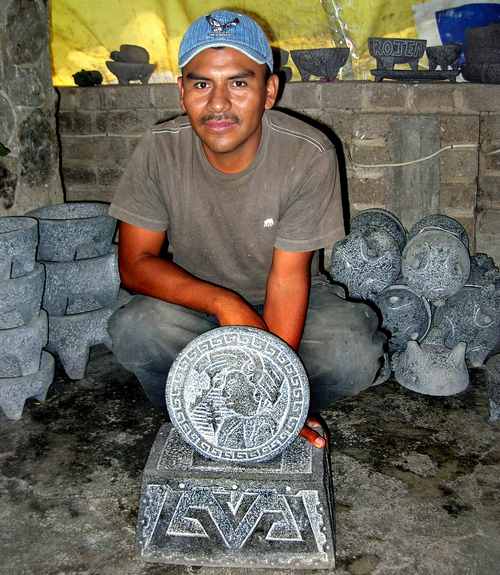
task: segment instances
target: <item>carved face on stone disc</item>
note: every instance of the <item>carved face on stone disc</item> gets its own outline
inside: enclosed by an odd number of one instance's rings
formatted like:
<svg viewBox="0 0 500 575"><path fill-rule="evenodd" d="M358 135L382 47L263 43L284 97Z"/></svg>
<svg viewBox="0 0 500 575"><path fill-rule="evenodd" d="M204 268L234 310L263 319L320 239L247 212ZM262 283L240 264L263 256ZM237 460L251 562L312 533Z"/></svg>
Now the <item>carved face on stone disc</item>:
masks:
<svg viewBox="0 0 500 575"><path fill-rule="evenodd" d="M214 329L196 338L181 351L169 372L166 389L166 401L171 421L185 440L201 454L214 460L254 463L271 459L277 455L294 440L304 425L309 405L309 390L307 377L301 362L293 350L277 337L262 330L248 327L230 326Z"/></svg>
<svg viewBox="0 0 500 575"><path fill-rule="evenodd" d="M409 287L436 305L442 305L445 300L459 291L464 285L469 277L470 267L470 257L467 248L456 236L444 230L436 229L425 229L409 240L403 252L402 263L402 276Z"/></svg>
<svg viewBox="0 0 500 575"><path fill-rule="evenodd" d="M401 267L401 254L396 240L387 232L381 228L369 227L354 231L334 245L332 253L330 272L334 280L346 286L351 297L367 299L372 299L375 295L394 282L399 275Z"/></svg>

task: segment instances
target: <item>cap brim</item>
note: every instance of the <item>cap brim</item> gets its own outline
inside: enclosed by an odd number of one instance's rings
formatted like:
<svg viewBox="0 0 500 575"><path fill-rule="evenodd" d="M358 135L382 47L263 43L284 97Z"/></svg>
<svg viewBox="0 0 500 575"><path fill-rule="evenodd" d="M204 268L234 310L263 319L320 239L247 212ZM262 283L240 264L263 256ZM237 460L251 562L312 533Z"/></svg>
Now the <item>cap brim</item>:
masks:
<svg viewBox="0 0 500 575"><path fill-rule="evenodd" d="M256 63L269 65L266 60L261 58L253 51L234 42L219 41L215 42L210 42L198 46L185 54L182 60L179 60L179 67L182 68L188 64L192 59L207 48L228 47L235 49L244 54Z"/></svg>

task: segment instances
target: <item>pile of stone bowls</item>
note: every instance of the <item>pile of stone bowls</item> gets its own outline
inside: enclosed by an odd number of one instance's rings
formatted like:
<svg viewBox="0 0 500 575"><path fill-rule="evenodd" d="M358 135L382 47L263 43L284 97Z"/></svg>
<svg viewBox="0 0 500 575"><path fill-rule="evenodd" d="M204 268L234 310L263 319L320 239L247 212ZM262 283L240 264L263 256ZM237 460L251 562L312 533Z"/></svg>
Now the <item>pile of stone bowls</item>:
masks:
<svg viewBox="0 0 500 575"><path fill-rule="evenodd" d="M112 244L117 220L108 215L108 204L93 202L75 202L48 206L31 211L27 215L38 220L40 236L38 254L38 260L43 263L46 271L46 280L42 306L47 311L49 327L47 349L57 354L68 377L74 380L84 378L89 356L90 347L102 343L111 345L106 323L116 307L121 304L119 297L120 280L118 268L116 246Z"/></svg>
<svg viewBox="0 0 500 575"><path fill-rule="evenodd" d="M322 81L334 81L339 71L345 64L349 56L350 48L339 47L337 48L323 48L300 50L291 50L290 54L300 74L302 81L309 81L311 75L317 76Z"/></svg>
<svg viewBox="0 0 500 575"><path fill-rule="evenodd" d="M344 285L350 297L366 301L377 307L382 319L382 328L389 334L388 346L398 381L407 388L434 395L449 395L463 390L466 367L480 367L498 344L500 329L500 273L492 259L485 254L470 255L468 234L459 222L442 214L433 214L420 219L407 234L397 217L383 209L371 209L360 213L351 221L351 232L333 246L330 271L333 280ZM421 373L411 373L407 366L415 367L417 363ZM433 387L429 373L435 374Z"/></svg>
<svg viewBox="0 0 500 575"><path fill-rule="evenodd" d="M36 262L36 254L38 239L38 227L36 219L18 216L0 218L0 406L7 417L14 420L21 418L25 402L29 398L44 400L54 377L54 360L51 354L43 350L47 343L48 328L47 315L41 308L45 279L44 265Z"/></svg>

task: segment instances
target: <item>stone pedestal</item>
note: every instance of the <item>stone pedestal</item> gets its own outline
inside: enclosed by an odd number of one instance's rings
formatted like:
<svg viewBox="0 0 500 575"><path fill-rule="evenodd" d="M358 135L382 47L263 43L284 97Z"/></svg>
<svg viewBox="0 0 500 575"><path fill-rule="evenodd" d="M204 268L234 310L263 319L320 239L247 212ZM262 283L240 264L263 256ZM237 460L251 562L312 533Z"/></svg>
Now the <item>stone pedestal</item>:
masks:
<svg viewBox="0 0 500 575"><path fill-rule="evenodd" d="M158 433L144 471L137 532L137 540L143 560L159 563L230 567L320 569L332 569L335 563L334 554L335 545L333 503L333 493L328 450L315 448L299 437L274 460L249 466L208 460L193 450L170 424L164 424Z"/></svg>

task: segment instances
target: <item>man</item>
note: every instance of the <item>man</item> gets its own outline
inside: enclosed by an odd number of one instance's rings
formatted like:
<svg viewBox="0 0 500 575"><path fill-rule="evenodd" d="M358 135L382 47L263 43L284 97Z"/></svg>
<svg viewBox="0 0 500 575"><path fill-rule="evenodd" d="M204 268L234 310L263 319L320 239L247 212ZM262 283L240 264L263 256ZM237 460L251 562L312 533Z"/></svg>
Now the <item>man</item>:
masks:
<svg viewBox="0 0 500 575"><path fill-rule="evenodd" d="M187 116L155 126L137 148L112 203L109 213L120 220L119 261L122 284L137 294L129 304L115 313L108 324L117 360L136 374L151 402L164 408L164 388L169 368L179 351L196 336L219 325L249 325L273 332L298 351L309 374L313 409L323 408L336 398L354 394L374 383L383 353L383 336L377 332L378 321L374 312L364 304L347 302L327 280L315 277L311 288L311 262L314 251L331 245L343 236L339 177L335 151L326 136L299 120L272 109L278 93L278 78L272 74L273 62L269 42L258 25L246 15L220 10L194 21L180 44L179 63L183 75L178 79L181 106ZM302 434L320 447L324 441L308 426ZM160 257L162 246L167 239L171 260Z"/></svg>

